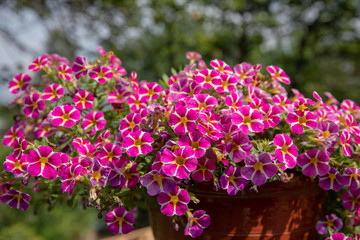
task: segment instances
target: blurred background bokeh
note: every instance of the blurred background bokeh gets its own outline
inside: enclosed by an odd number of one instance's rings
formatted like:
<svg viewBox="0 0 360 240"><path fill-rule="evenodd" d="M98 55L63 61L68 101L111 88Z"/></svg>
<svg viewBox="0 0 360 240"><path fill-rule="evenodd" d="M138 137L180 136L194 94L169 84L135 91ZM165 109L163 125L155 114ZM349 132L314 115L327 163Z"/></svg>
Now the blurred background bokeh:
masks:
<svg viewBox="0 0 360 240"><path fill-rule="evenodd" d="M314 89L323 97L325 91L331 92L339 101L348 98L360 103L360 0L328 0L324 1L306 0L299 1L289 0L199 0L195 1L181 0L152 1L146 0L0 0L0 128L1 138L11 125L14 112L5 106L14 98L8 91L8 83L14 75L23 72L31 75L26 66L33 60L44 53L56 53L66 57L71 61L78 55L94 58L98 55L96 48L101 45L106 51L111 50L123 61L123 66L129 71L137 71L140 80L156 81L165 73L170 73L171 66L177 69L186 64L185 51L198 51L202 56L206 63L215 58L221 59L232 66L245 61L253 64L258 63L264 66L272 64L283 68L293 81L289 88L296 88L310 98ZM25 213L10 209L6 206L0 204L0 239L92 239L104 226L103 221L97 219L97 211L75 209L65 206L48 212L46 207L37 209L35 216L32 207ZM0 146L0 160L4 160L11 149Z"/></svg>

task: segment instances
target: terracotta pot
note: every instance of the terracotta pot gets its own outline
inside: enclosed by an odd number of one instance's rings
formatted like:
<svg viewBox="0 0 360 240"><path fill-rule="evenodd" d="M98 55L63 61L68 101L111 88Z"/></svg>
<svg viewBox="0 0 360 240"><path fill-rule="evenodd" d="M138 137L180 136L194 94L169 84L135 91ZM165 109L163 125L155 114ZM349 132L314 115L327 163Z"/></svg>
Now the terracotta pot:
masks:
<svg viewBox="0 0 360 240"><path fill-rule="evenodd" d="M188 207L196 210L203 209L211 216L211 224L198 239L216 240L220 239L263 240L285 240L318 239L320 238L315 229L316 222L325 214L326 206L327 193L320 188L313 182L309 179L301 175L297 175L288 182L281 182L279 181L268 183L258 188L258 193L247 190L235 196L228 196L226 192L222 190L216 191L212 190L211 184L207 185L201 185L196 189L195 193L200 202L197 204L191 203ZM161 213L159 207L150 207L149 212L150 220L155 240L189 239L193 238L184 236L184 226L180 226L180 230L175 232L171 219Z"/></svg>

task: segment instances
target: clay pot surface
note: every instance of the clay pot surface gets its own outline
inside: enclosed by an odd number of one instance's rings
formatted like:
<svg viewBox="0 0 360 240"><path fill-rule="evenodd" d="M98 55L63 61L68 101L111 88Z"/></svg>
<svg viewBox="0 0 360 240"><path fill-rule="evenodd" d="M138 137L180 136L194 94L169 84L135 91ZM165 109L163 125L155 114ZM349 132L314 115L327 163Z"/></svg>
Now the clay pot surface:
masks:
<svg viewBox="0 0 360 240"><path fill-rule="evenodd" d="M228 196L225 190L214 191L212 184L199 184L197 188L194 192L200 201L198 204L190 203L189 208L197 210L205 210L211 217L211 224L198 239L215 240L221 239L230 240L283 240L320 239L320 235L317 234L315 227L316 223L326 212L326 206L327 192L321 189L318 185L302 175L297 175L287 182L274 181L258 187L258 192L247 190L235 196ZM149 207L150 222L153 230L155 239L159 240L192 239L190 236L184 236L184 226L179 226L179 231L175 231L171 219L161 213L159 207ZM154 197L153 201L157 201Z"/></svg>

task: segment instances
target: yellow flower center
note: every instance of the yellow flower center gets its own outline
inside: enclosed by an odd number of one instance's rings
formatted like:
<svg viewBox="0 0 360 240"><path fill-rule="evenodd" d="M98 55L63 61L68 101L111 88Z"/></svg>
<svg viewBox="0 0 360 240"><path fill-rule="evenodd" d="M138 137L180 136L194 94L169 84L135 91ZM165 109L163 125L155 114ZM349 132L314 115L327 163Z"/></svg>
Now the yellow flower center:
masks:
<svg viewBox="0 0 360 240"><path fill-rule="evenodd" d="M300 118L299 116L298 122L299 120L299 124L303 125L306 124L307 120L305 116L301 116Z"/></svg>
<svg viewBox="0 0 360 240"><path fill-rule="evenodd" d="M242 78L243 80L247 78L247 74L245 73L241 73L240 76L241 80Z"/></svg>
<svg viewBox="0 0 360 240"><path fill-rule="evenodd" d="M199 148L199 142L195 141L196 142L192 142L191 146L194 150Z"/></svg>
<svg viewBox="0 0 360 240"><path fill-rule="evenodd" d="M260 170L261 172L263 169L263 165L265 165L261 162L258 162L254 164L254 170L256 171Z"/></svg>
<svg viewBox="0 0 360 240"><path fill-rule="evenodd" d="M134 141L134 145L137 147L141 147L143 144L141 140L142 139L137 139Z"/></svg>
<svg viewBox="0 0 360 240"><path fill-rule="evenodd" d="M181 117L180 120L181 125L182 124L186 124L188 121L187 117Z"/></svg>
<svg viewBox="0 0 360 240"><path fill-rule="evenodd" d="M100 181L98 180L101 179L102 176L100 170L96 171L93 171L92 174L92 178L96 179L96 181Z"/></svg>
<svg viewBox="0 0 360 240"><path fill-rule="evenodd" d="M174 205L178 204L176 203L180 201L179 200L178 196L171 196L171 197L170 201L173 202Z"/></svg>
<svg viewBox="0 0 360 240"><path fill-rule="evenodd" d="M327 138L331 136L330 132L328 131L324 131L322 134L323 139L324 138Z"/></svg>
<svg viewBox="0 0 360 240"><path fill-rule="evenodd" d="M22 163L21 165L20 161L18 161L14 163L14 169L22 169Z"/></svg>
<svg viewBox="0 0 360 240"><path fill-rule="evenodd" d="M148 96L153 97L151 96L155 95L155 91L153 89L149 89L148 94Z"/></svg>
<svg viewBox="0 0 360 240"><path fill-rule="evenodd" d="M328 227L334 227L334 219L327 219L325 223L327 226Z"/></svg>
<svg viewBox="0 0 360 240"><path fill-rule="evenodd" d="M32 102L31 107L32 105L33 109L37 109L38 107L38 106L37 102Z"/></svg>
<svg viewBox="0 0 360 240"><path fill-rule="evenodd" d="M183 166L185 162L185 159L181 156L176 156L175 161L177 165Z"/></svg>
<svg viewBox="0 0 360 240"><path fill-rule="evenodd" d="M131 129L135 129L134 128L136 125L134 121L131 121L129 124L129 128Z"/></svg>
<svg viewBox="0 0 360 240"><path fill-rule="evenodd" d="M226 80L227 81L223 81L221 85L223 88L227 88L229 86L229 82Z"/></svg>
<svg viewBox="0 0 360 240"><path fill-rule="evenodd" d="M68 113L64 113L64 116L63 114L62 119L66 121L70 120L70 114Z"/></svg>
<svg viewBox="0 0 360 240"><path fill-rule="evenodd" d="M122 224L125 220L126 219L122 216L118 216L118 218L117 216L115 221L119 222L119 226L122 226Z"/></svg>
<svg viewBox="0 0 360 240"><path fill-rule="evenodd" d="M48 165L48 158L46 157L40 157L40 159L38 160L41 164L41 168L43 168L47 163Z"/></svg>
<svg viewBox="0 0 360 240"><path fill-rule="evenodd" d="M204 80L205 83L211 83L212 79L213 78L209 75L205 77Z"/></svg>
<svg viewBox="0 0 360 240"><path fill-rule="evenodd" d="M105 75L103 72L99 72L98 74L98 78L101 79L102 79L106 76Z"/></svg>
<svg viewBox="0 0 360 240"><path fill-rule="evenodd" d="M252 123L252 120L250 116L247 116L243 118L243 123L247 125L248 125Z"/></svg>
<svg viewBox="0 0 360 240"><path fill-rule="evenodd" d="M162 176L156 173L155 175L154 173L153 180L159 183L163 181L161 180L164 179L164 176Z"/></svg>
<svg viewBox="0 0 360 240"><path fill-rule="evenodd" d="M200 103L198 108L200 109L198 110L202 110L207 108L207 106L205 102L201 102L203 103Z"/></svg>
<svg viewBox="0 0 360 240"><path fill-rule="evenodd" d="M328 174L328 177L331 181L332 182L336 179L336 175L332 173Z"/></svg>
<svg viewBox="0 0 360 240"><path fill-rule="evenodd" d="M310 163L316 165L319 161L319 159L315 157L311 158L310 159Z"/></svg>
<svg viewBox="0 0 360 240"><path fill-rule="evenodd" d="M288 150L289 146L284 143L281 149L282 152L286 154L288 153Z"/></svg>

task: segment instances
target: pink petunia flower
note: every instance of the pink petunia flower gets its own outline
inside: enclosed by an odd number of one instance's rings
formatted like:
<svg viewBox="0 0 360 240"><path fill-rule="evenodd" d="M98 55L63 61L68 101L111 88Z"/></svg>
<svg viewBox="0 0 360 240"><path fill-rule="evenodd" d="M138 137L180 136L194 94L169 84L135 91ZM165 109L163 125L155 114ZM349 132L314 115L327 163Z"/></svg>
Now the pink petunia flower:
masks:
<svg viewBox="0 0 360 240"><path fill-rule="evenodd" d="M140 125L142 121L142 119L140 115L135 113L131 113L126 116L126 117L122 119L120 123L119 130L120 131L122 136L124 137L128 135L131 132L135 132L140 130Z"/></svg>
<svg viewBox="0 0 360 240"><path fill-rule="evenodd" d="M296 134L302 134L304 130L304 128L302 127L306 126L310 128L316 128L318 124L317 119L317 118L314 114L309 111L305 111L298 114L292 113L292 112L288 114L288 116L286 120L287 123L290 124L291 130Z"/></svg>
<svg viewBox="0 0 360 240"><path fill-rule="evenodd" d="M188 102L186 106L187 108L199 111L211 111L218 103L217 99L216 98L211 96L208 94L195 94L193 98Z"/></svg>
<svg viewBox="0 0 360 240"><path fill-rule="evenodd" d="M131 189L135 188L137 184L139 181L140 176L139 175L139 170L137 170L137 168L138 164L135 162L128 164L124 170L123 174L120 175L120 182L119 187L121 188L126 187Z"/></svg>
<svg viewBox="0 0 360 240"><path fill-rule="evenodd" d="M83 138L75 138L72 142L73 147L76 149L77 149L82 145L89 144L90 142L90 141Z"/></svg>
<svg viewBox="0 0 360 240"><path fill-rule="evenodd" d="M90 129L91 129L89 133L90 135L94 135L97 131L104 129L106 124L106 121L104 117L104 113L100 111L94 111L90 112L84 116L83 121L81 127L86 131Z"/></svg>
<svg viewBox="0 0 360 240"><path fill-rule="evenodd" d="M286 167L290 169L295 167L297 163L298 151L296 146L293 142L291 138L286 134L276 134L274 140L273 139L274 144L277 148L275 150L275 156L278 161L282 163L285 163Z"/></svg>
<svg viewBox="0 0 360 240"><path fill-rule="evenodd" d="M196 120L198 119L198 115L196 111L194 110L189 109L185 107L179 106L171 114L169 118L169 125L173 128L175 133L179 135L184 135L186 131L187 132L193 132L196 128Z"/></svg>
<svg viewBox="0 0 360 240"><path fill-rule="evenodd" d="M72 76L72 72L71 68L67 65L65 64L63 64L58 67L58 72L60 79L68 81L71 81Z"/></svg>
<svg viewBox="0 0 360 240"><path fill-rule="evenodd" d="M101 188L105 187L108 179L109 174L111 170L110 168L106 166L102 166L100 162L98 157L94 157L94 160L92 165L91 170L89 173L89 176L91 184L94 187L101 187Z"/></svg>
<svg viewBox="0 0 360 240"><path fill-rule="evenodd" d="M345 156L351 157L353 153L353 146L351 134L347 131L343 131L340 136L340 143L341 141L342 150Z"/></svg>
<svg viewBox="0 0 360 240"><path fill-rule="evenodd" d="M136 94L131 95L128 99L128 103L130 108L130 110L134 111L135 113L139 113L141 109L146 108L147 106L146 102L147 103L149 99L149 97L145 95L140 95L136 93Z"/></svg>
<svg viewBox="0 0 360 240"><path fill-rule="evenodd" d="M102 148L97 155L99 158L100 163L104 166L110 161L110 162L116 159L120 159L122 152L120 146L116 145L112 143L106 143Z"/></svg>
<svg viewBox="0 0 360 240"><path fill-rule="evenodd" d="M5 134L2 141L3 145L11 147L14 147L16 141L16 137L17 138L24 136L23 133L23 129L16 125L15 125L11 127Z"/></svg>
<svg viewBox="0 0 360 240"><path fill-rule="evenodd" d="M178 141L178 145L181 147L186 146L190 146L195 152L195 157L198 158L199 158L205 155L207 149L210 148L211 145L209 139L198 131L194 131L189 133L189 137L185 135L182 136Z"/></svg>
<svg viewBox="0 0 360 240"><path fill-rule="evenodd" d="M159 98L160 95L162 91L162 89L160 85L154 82L150 82L140 87L139 92L139 94L144 95L149 97L149 100L153 101Z"/></svg>
<svg viewBox="0 0 360 240"><path fill-rule="evenodd" d="M315 149L310 149L305 152L307 153L301 154L298 158L298 164L301 168L302 166L302 171L305 176L314 177L315 177L319 175L321 176L326 174L330 171L329 160L330 160L329 156L325 151L314 148Z"/></svg>
<svg viewBox="0 0 360 240"><path fill-rule="evenodd" d="M163 175L157 171L156 170L152 170L140 178L140 182L143 186L147 188L147 192L150 196L154 196L162 192L164 193L168 193L172 192L175 188L176 186L176 182L171 178Z"/></svg>
<svg viewBox="0 0 360 240"><path fill-rule="evenodd" d="M106 214L105 221L107 223L107 227L114 235L119 234L126 234L134 230L133 223L134 225L135 221L133 214L129 212L123 207L120 207L116 208L112 211Z"/></svg>
<svg viewBox="0 0 360 240"><path fill-rule="evenodd" d="M102 84L106 83L109 79L113 78L113 74L110 68L105 66L97 66L96 68L95 66L89 74L90 77L95 80L99 83Z"/></svg>
<svg viewBox="0 0 360 240"><path fill-rule="evenodd" d="M270 104L266 104L262 106L259 108L260 112L263 116L264 129L274 128L277 125L281 122L281 112L278 107L274 106L271 106Z"/></svg>
<svg viewBox="0 0 360 240"><path fill-rule="evenodd" d="M197 52L192 52L188 51L190 52L186 52L186 58L189 60L195 62L193 61L198 61L202 59L202 56Z"/></svg>
<svg viewBox="0 0 360 240"><path fill-rule="evenodd" d="M131 132L125 137L124 138L123 142L123 146L126 150L127 154L130 156L135 157L141 154L145 155L146 154L150 152L151 152L152 148L151 144L155 141L154 140L149 133L140 131L135 131L137 132Z"/></svg>
<svg viewBox="0 0 360 240"><path fill-rule="evenodd" d="M39 94L35 92L25 97L24 101L23 102L23 111L26 116L32 118L32 119L36 119L39 118L40 114L45 108L45 103L43 99L42 101L40 94Z"/></svg>
<svg viewBox="0 0 360 240"><path fill-rule="evenodd" d="M219 77L221 78L221 83L217 84L215 84L214 89L219 93L230 92L234 92L236 89L237 80L235 76L231 74L223 74Z"/></svg>
<svg viewBox="0 0 360 240"><path fill-rule="evenodd" d="M73 103L74 101L75 106L78 110L89 109L91 109L93 105L94 99L94 98L93 94L85 90L81 90L75 94L73 98Z"/></svg>
<svg viewBox="0 0 360 240"><path fill-rule="evenodd" d="M221 83L220 72L216 70L214 70L204 69L204 70L197 72L194 77L195 77L195 81L196 83L201 85L204 89L210 89L214 87L216 85L220 85Z"/></svg>
<svg viewBox="0 0 360 240"><path fill-rule="evenodd" d="M265 184L266 180L273 177L276 173L277 171L277 167L272 161L270 157L267 153L260 153L262 154L256 156L254 155L250 155L246 157L245 162L245 166L241 168L241 173L242 177L248 180L252 180L253 183L258 186Z"/></svg>
<svg viewBox="0 0 360 240"><path fill-rule="evenodd" d="M28 81L29 83L31 79L31 78L29 75L20 73L21 74L16 75L9 83L9 89L10 93L15 94L19 92L19 90L26 90L26 89L29 85Z"/></svg>
<svg viewBox="0 0 360 240"><path fill-rule="evenodd" d="M38 149L29 150L31 151L26 155L26 159L28 163L27 172L28 170L29 174L36 177L41 175L42 177L47 178L52 180L56 178L58 174L57 169L62 163L60 156L60 153L53 152L52 148L48 146L39 146Z"/></svg>
<svg viewBox="0 0 360 240"><path fill-rule="evenodd" d="M232 196L232 195L236 195L239 191L244 189L247 184L247 180L242 177L240 168L232 166L231 164L231 166L225 169L223 174L220 178L220 184L222 189L227 190L228 194Z"/></svg>
<svg viewBox="0 0 360 240"><path fill-rule="evenodd" d="M61 126L69 128L76 124L80 119L80 111L77 110L74 106L68 105L64 105L56 107L51 111L49 115L51 116L51 123L55 126Z"/></svg>
<svg viewBox="0 0 360 240"><path fill-rule="evenodd" d="M344 182L343 178L335 168L331 167L328 173L324 175L319 176L319 186L325 190L327 190L327 191L331 189L335 191L339 191L346 183L344 185ZM350 184L350 178L349 180L349 186Z"/></svg>
<svg viewBox="0 0 360 240"><path fill-rule="evenodd" d="M25 193L18 191L14 189L12 189L7 192L3 194L0 196L0 200L3 204L7 204L12 208L20 209L24 211L29 207L29 204L31 196Z"/></svg>
<svg viewBox="0 0 360 240"><path fill-rule="evenodd" d="M44 66L47 64L48 60L46 57L47 56L41 56L37 58L29 65L28 69L34 72L38 71Z"/></svg>
<svg viewBox="0 0 360 240"><path fill-rule="evenodd" d="M223 61L221 60L215 59L210 62L210 66L214 69L218 71L223 74L225 73L226 74L232 74L233 72L233 71L230 66Z"/></svg>
<svg viewBox="0 0 360 240"><path fill-rule="evenodd" d="M203 158L198 158L198 162L196 170L193 171L191 176L193 180L200 182L204 182L202 181L209 182L213 177L213 172L215 171L216 167L215 163L214 162L211 158L205 157Z"/></svg>
<svg viewBox="0 0 360 240"><path fill-rule="evenodd" d="M292 104L289 99L282 95L275 95L273 98L273 103L282 111L287 112L291 110L292 106Z"/></svg>
<svg viewBox="0 0 360 240"><path fill-rule="evenodd" d="M250 151L252 147L252 145L247 135L240 131L238 131L230 137L230 140L226 143L225 148L227 153L228 153L230 158L233 162L238 163L245 159L250 153Z"/></svg>
<svg viewBox="0 0 360 240"><path fill-rule="evenodd" d="M360 180L359 182L360 174L360 169L359 169L355 167L348 167L344 172L342 176L340 181L342 185L347 186L349 190L356 190L360 188Z"/></svg>
<svg viewBox="0 0 360 240"><path fill-rule="evenodd" d="M61 190L64 194L64 192L68 192L69 195L71 195L74 187L77 181L78 181L77 178L81 175L83 171L83 167L78 163L73 163L65 168L61 175Z"/></svg>
<svg viewBox="0 0 360 240"><path fill-rule="evenodd" d="M352 211L359 208L360 206L360 189L356 189L358 190L352 190L354 191L349 190L343 193L343 194L341 197L341 199L343 203L343 207L349 210L350 211Z"/></svg>
<svg viewBox="0 0 360 240"><path fill-rule="evenodd" d="M246 62L243 62L243 63L235 65L234 67L235 75L237 75L240 79L240 83L245 86L248 86L253 80L257 72L255 70L252 66L252 65Z"/></svg>
<svg viewBox="0 0 360 240"><path fill-rule="evenodd" d="M11 172L16 176L22 176L25 172L26 174L27 166L28 164L25 156L19 157L13 154L7 156L5 161L3 164L5 170L9 172Z"/></svg>
<svg viewBox="0 0 360 240"><path fill-rule="evenodd" d="M227 95L225 99L225 104L230 108L231 112L235 112L239 110L239 109L242 105L241 97L243 96L241 92L240 95L237 93L233 92L229 94L231 95Z"/></svg>
<svg viewBox="0 0 360 240"><path fill-rule="evenodd" d="M191 172L195 170L197 166L198 161L195 157L195 152L191 147L185 146L186 147L182 147L174 152L169 151L171 150L165 149L164 151L161 155L161 161L163 164L162 169L166 175L171 177L174 176L180 179L184 179L189 177Z"/></svg>
<svg viewBox="0 0 360 240"><path fill-rule="evenodd" d="M81 76L85 76L86 75L88 71L88 67L86 63L86 58L84 57L77 56L74 61L72 67L72 71L75 75L76 79L80 79Z"/></svg>
<svg viewBox="0 0 360 240"><path fill-rule="evenodd" d="M28 146L28 141L24 138L26 137L22 136L18 138L16 138L15 143L13 147L14 148L13 155L16 156L20 157L25 150L26 150Z"/></svg>
<svg viewBox="0 0 360 240"><path fill-rule="evenodd" d="M52 84L48 86L47 86L43 92L42 97L44 100L53 101L57 101L59 98L60 97L64 95L64 89L61 85L57 84Z"/></svg>
<svg viewBox="0 0 360 240"><path fill-rule="evenodd" d="M346 236L342 233L333 233L330 237L325 239L326 240L354 240L350 237Z"/></svg>
<svg viewBox="0 0 360 240"><path fill-rule="evenodd" d="M290 79L286 73L280 68L276 66L272 65L266 67L267 70L270 74L274 80L284 83L288 85L291 83L290 80Z"/></svg>
<svg viewBox="0 0 360 240"><path fill-rule="evenodd" d="M203 210L196 210L188 220L187 225L186 225L184 234L193 237L191 238L195 238L202 235L203 231L203 229L207 228L210 224L210 216Z"/></svg>
<svg viewBox="0 0 360 240"><path fill-rule="evenodd" d="M260 132L264 129L263 118L263 117L259 111L254 109L250 108L250 106L241 106L238 111L232 114L231 121L233 124L237 125L242 132L246 134L248 134L252 132Z"/></svg>
<svg viewBox="0 0 360 240"><path fill-rule="evenodd" d="M107 102L110 103L115 103L120 104L125 102L131 94L132 93L125 88L119 88L121 89L116 89L116 91L111 92L107 94Z"/></svg>
<svg viewBox="0 0 360 240"><path fill-rule="evenodd" d="M184 189L182 189L178 186L176 186L174 190L172 192L168 193L160 193L157 199L158 202L161 206L161 212L167 216L170 217L174 215L176 215L180 216L187 212L188 208L187 204L190 202L190 197L188 192Z"/></svg>

